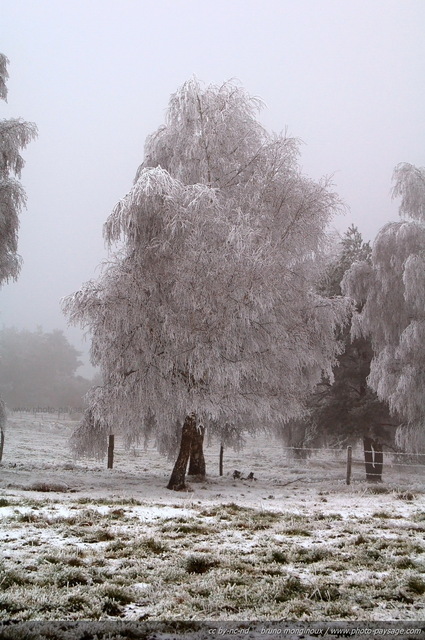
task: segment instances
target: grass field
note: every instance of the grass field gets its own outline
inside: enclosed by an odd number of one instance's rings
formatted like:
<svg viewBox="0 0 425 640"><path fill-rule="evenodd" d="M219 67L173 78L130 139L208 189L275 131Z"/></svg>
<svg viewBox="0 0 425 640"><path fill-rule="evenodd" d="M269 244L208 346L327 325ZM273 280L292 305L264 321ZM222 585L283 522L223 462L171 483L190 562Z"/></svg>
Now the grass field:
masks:
<svg viewBox="0 0 425 640"><path fill-rule="evenodd" d="M218 477L218 445L207 448L207 482L193 484L189 493L174 493L165 488L172 464L152 449L125 452L118 441L114 470L107 470L102 462L73 460L66 444L75 423L45 415L17 414L9 420L3 463L0 467L0 506L2 558L0 562L0 620L236 620L331 620L415 621L425 620L425 486L422 468L386 468L384 484L368 486L361 466L355 467L353 483L346 486L344 461L336 458L295 461L288 458L278 443L265 439L250 440L242 452L225 451L225 476ZM254 473L257 480L247 481L232 479L233 469Z"/></svg>

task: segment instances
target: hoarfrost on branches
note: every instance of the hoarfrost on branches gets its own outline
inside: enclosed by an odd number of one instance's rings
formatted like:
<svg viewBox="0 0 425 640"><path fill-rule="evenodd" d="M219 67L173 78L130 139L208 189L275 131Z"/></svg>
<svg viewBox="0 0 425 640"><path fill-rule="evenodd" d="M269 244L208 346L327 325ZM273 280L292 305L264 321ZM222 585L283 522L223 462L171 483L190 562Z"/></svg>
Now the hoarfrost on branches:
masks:
<svg viewBox="0 0 425 640"><path fill-rule="evenodd" d="M107 447L107 437L110 432L108 425L101 421L97 420L96 423L93 413L90 409L86 409L83 417L79 425L70 438L70 444L72 452L77 458L85 456L101 459L106 455Z"/></svg>
<svg viewBox="0 0 425 640"><path fill-rule="evenodd" d="M400 214L416 220L425 221L425 168L419 168L407 163L400 163L395 169L393 175L394 184L393 191L393 197L401 197L400 210Z"/></svg>
<svg viewBox="0 0 425 640"><path fill-rule="evenodd" d="M90 282L64 301L64 309L70 320L89 329L92 335L91 361L102 369L104 384L94 392L90 405L94 418L126 434L128 441L142 437L151 429L153 415L158 441L175 443L176 425L182 425L186 416L196 414L198 422L221 435L223 426L251 429L279 424L303 410L303 397L325 372L330 377L338 348L334 332L337 325L344 322L348 303L341 298L327 299L314 292L314 284L320 276L329 219L343 206L326 179L316 183L302 175L297 163L298 143L294 139L267 133L255 118L259 104L233 83L204 88L193 78L171 97L166 124L146 141L144 163L139 167L132 189L116 206L103 227L107 244L120 246L96 282Z"/></svg>
<svg viewBox="0 0 425 640"><path fill-rule="evenodd" d="M35 125L19 119L0 120L0 284L11 279L16 279L19 272L21 260L17 253L19 221L19 215L26 203L25 193L20 183L16 178L20 178L22 169L24 165L24 161L20 153L37 134L37 129ZM6 100L7 96L6 81L8 77L7 69L8 59L0 53L0 98Z"/></svg>
<svg viewBox="0 0 425 640"><path fill-rule="evenodd" d="M8 58L4 54L0 53L0 99L7 101L7 80L9 76L7 69L7 66L9 62Z"/></svg>
<svg viewBox="0 0 425 640"><path fill-rule="evenodd" d="M385 225L378 234L373 247L371 267L362 263L354 265L344 280L345 293L352 296L363 305L355 319L356 330L371 338L375 355L372 361L368 382L382 400L387 401L393 413L398 414L406 423L404 435L414 433L413 425L422 425L425 415L425 399L423 391L425 383L424 359L425 319L425 170L405 163L396 167L394 174L395 185L393 191L393 196L401 196L400 214L411 219Z"/></svg>

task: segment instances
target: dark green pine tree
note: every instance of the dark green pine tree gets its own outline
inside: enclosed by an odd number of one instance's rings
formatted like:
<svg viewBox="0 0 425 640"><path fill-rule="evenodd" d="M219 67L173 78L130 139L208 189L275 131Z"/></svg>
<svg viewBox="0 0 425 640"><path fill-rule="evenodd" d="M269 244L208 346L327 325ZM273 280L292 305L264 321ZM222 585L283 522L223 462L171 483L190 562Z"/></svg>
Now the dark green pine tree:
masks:
<svg viewBox="0 0 425 640"><path fill-rule="evenodd" d="M314 446L327 444L329 446L343 446L363 441L367 481L381 481L383 466L383 445L392 445L397 424L390 415L387 405L379 400L375 392L368 387L367 383L373 351L370 341L364 338L351 339L351 322L340 331L339 338L346 347L338 358L338 364L334 368L334 381L322 380L307 400L308 418L291 426L293 440L294 434L298 434L298 444ZM320 286L320 293L325 296L332 297L341 295L341 282L345 274L355 261L371 261L371 248L369 243L364 242L358 230L353 224L342 237L339 254L331 264Z"/></svg>

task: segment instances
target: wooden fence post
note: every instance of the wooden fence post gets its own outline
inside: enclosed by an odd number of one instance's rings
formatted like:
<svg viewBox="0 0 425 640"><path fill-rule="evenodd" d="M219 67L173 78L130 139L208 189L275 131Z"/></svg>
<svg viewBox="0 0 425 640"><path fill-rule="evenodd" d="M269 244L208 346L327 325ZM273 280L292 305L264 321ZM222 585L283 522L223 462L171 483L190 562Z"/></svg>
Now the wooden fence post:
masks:
<svg viewBox="0 0 425 640"><path fill-rule="evenodd" d="M0 428L0 462L1 464L3 454L4 444L5 437L4 432L2 428Z"/></svg>
<svg viewBox="0 0 425 640"><path fill-rule="evenodd" d="M108 470L113 468L114 450L114 435L109 435L108 452L108 459L107 466Z"/></svg>
<svg viewBox="0 0 425 640"><path fill-rule="evenodd" d="M352 461L352 447L348 445L347 450L347 466L346 485L350 485L351 481Z"/></svg>
<svg viewBox="0 0 425 640"><path fill-rule="evenodd" d="M219 464L219 475L222 476L223 476L223 458L224 448L222 442L220 445Z"/></svg>

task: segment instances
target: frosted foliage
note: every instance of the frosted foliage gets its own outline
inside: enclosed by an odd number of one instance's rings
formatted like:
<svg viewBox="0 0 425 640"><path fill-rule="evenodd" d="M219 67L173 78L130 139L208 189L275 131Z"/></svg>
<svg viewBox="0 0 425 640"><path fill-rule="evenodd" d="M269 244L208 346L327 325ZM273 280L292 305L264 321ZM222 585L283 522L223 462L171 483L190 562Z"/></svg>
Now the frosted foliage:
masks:
<svg viewBox="0 0 425 640"><path fill-rule="evenodd" d="M414 423L401 425L396 433L396 444L401 450L410 451L416 453L422 453L425 449L425 431L422 426L422 424Z"/></svg>
<svg viewBox="0 0 425 640"><path fill-rule="evenodd" d="M77 458L84 456L101 459L106 455L107 447L107 438L109 431L108 427L103 421L95 421L91 410L86 410L83 418L79 426L73 433L70 439L70 443L71 449Z"/></svg>
<svg viewBox="0 0 425 640"><path fill-rule="evenodd" d="M145 158L130 192L116 205L103 230L108 244L120 243L121 249L113 255L97 282L90 282L63 302L70 320L91 330L93 363L100 366L106 383L90 398L94 416L126 434L128 442L146 436L155 415L158 441L175 445L176 424L181 424L188 413L195 412L201 422L219 435L223 426L252 429L281 422L302 410L304 396L325 372L330 375L338 347L333 336L337 324L344 322L348 304L342 299L326 300L313 292L313 284L320 276L326 223L341 205L325 181L318 184L302 176L296 164L296 142L268 135L254 118L255 104L241 89L230 84L202 89L193 79L172 97L166 125L147 141Z"/></svg>
<svg viewBox="0 0 425 640"><path fill-rule="evenodd" d="M9 62L8 58L4 54L0 53L0 99L7 100L7 88L6 83L9 76L7 69L7 66Z"/></svg>
<svg viewBox="0 0 425 640"><path fill-rule="evenodd" d="M0 120L0 284L8 279L17 277L20 266L20 259L17 252L19 221L19 215L26 202L25 192L16 178L20 177L24 162L20 152L37 135L37 127L32 123L25 122L21 119L10 119L8 120ZM0 97L6 99L6 89L4 83L8 76L6 69L7 59L4 55L0 54Z"/></svg>
<svg viewBox="0 0 425 640"><path fill-rule="evenodd" d="M24 160L20 154L20 150L26 147L31 140L36 137L37 129L34 124L26 122L19 118L19 119L0 120L0 143L2 152L0 163L0 175L2 179L6 177L11 173L15 175L19 178L24 164Z"/></svg>
<svg viewBox="0 0 425 640"><path fill-rule="evenodd" d="M414 219L425 222L425 168L419 168L407 163L401 163L395 168L393 176L395 184L393 190L393 197L401 197L400 213Z"/></svg>
<svg viewBox="0 0 425 640"><path fill-rule="evenodd" d="M341 283L342 290L347 295L360 302L365 302L373 277L373 270L370 264L364 261L360 261L354 263L345 273Z"/></svg>
<svg viewBox="0 0 425 640"><path fill-rule="evenodd" d="M161 166L186 184L205 183L213 187L228 188L246 183L250 179L254 177L262 160L262 148L270 143L268 135L254 117L261 105L260 101L250 98L243 89L231 83L226 83L220 87L210 86L203 90L195 78L184 84L181 89L171 96L167 117L167 125L162 127L147 140L145 147L145 160L142 166ZM287 154L291 155L295 150L293 142L288 142Z"/></svg>
<svg viewBox="0 0 425 640"><path fill-rule="evenodd" d="M424 367L425 357L425 223L419 220L420 202L412 202L410 165L398 165L396 172L398 194L403 196L401 212L406 214L408 205L414 220L387 224L379 233L373 246L371 267L364 264L353 265L344 282L344 291L361 304L361 310L355 317L354 333L371 337L375 355L372 361L369 383L381 399L389 403L390 409L410 424L423 422L425 415L425 371Z"/></svg>
<svg viewBox="0 0 425 640"><path fill-rule="evenodd" d="M424 389L425 385L425 373L423 366L425 359L425 318L421 320L412 320L400 336L399 345L394 350L394 362L391 368L398 373L394 382L394 386L390 388L391 392L391 405L410 422L418 421L423 417L425 409Z"/></svg>
<svg viewBox="0 0 425 640"><path fill-rule="evenodd" d="M425 292L425 280L424 276L425 272L425 255L422 253L421 255L415 254L408 257L404 265L403 279L404 289L404 295L407 303L419 313L424 310Z"/></svg>

